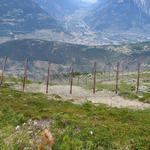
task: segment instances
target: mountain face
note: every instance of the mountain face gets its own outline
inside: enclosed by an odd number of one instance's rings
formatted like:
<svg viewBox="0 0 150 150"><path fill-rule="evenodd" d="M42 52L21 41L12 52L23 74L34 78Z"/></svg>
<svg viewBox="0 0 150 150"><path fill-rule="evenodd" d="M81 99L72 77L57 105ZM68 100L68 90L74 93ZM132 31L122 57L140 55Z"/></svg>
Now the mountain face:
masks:
<svg viewBox="0 0 150 150"><path fill-rule="evenodd" d="M140 9L149 15L150 15L150 1L148 0L134 0L134 1Z"/></svg>
<svg viewBox="0 0 150 150"><path fill-rule="evenodd" d="M58 19L63 19L64 16L72 13L77 9L78 9L81 4L82 4L81 0L34 0L37 4L51 15Z"/></svg>
<svg viewBox="0 0 150 150"><path fill-rule="evenodd" d="M93 45L108 44L114 43L117 44L130 42L145 41L150 40L150 4L149 0L98 0L97 4L92 4L85 2L82 0L0 0L0 43L10 40L17 39L34 39L62 41L68 43Z"/></svg>
<svg viewBox="0 0 150 150"><path fill-rule="evenodd" d="M56 20L49 15L34 2L31 0L1 0L0 3L0 35L8 35L13 33L24 33L33 31L39 29L58 29L60 28Z"/></svg>
<svg viewBox="0 0 150 150"><path fill-rule="evenodd" d="M150 19L149 8L147 4L150 4L147 0L100 0L97 5L93 12L89 12L93 14L86 18L86 20L94 29L99 30L107 30L105 29L114 30L129 30L132 28L136 29L137 28L144 28L145 25L149 25L150 23Z"/></svg>
<svg viewBox="0 0 150 150"><path fill-rule="evenodd" d="M37 61L46 61L50 58L53 63L67 65L71 63L71 58L75 58L76 64L80 67L80 70L88 71L89 67L83 68L80 66L85 65L93 66L93 61L99 61L102 65L109 62L124 61L130 62L131 65L136 64L136 60L144 60L146 64L150 64L150 43L130 44L118 45L122 43L142 41L150 41L150 2L147 0L100 0L95 4L90 5L86 3L82 3L81 0L0 0L0 44L0 57L8 56L12 60L19 62L27 58ZM99 45L108 45L106 46L97 46Z"/></svg>

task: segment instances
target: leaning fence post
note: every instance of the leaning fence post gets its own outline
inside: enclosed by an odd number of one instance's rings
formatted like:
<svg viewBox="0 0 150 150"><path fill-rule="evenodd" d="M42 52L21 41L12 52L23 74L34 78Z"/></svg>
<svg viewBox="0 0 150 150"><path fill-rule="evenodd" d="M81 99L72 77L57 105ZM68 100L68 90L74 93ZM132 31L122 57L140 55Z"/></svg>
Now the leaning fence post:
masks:
<svg viewBox="0 0 150 150"><path fill-rule="evenodd" d="M1 84L2 86L4 78L4 74L6 66L7 61L7 57L5 56L4 60L3 65L1 76L0 86Z"/></svg>
<svg viewBox="0 0 150 150"><path fill-rule="evenodd" d="M51 63L49 59L48 64L48 68L47 75L46 88L46 93L48 93L49 89L49 83L50 75L50 71Z"/></svg>
<svg viewBox="0 0 150 150"><path fill-rule="evenodd" d="M88 77L86 75L85 79L85 83L87 86L88 82Z"/></svg>
<svg viewBox="0 0 150 150"><path fill-rule="evenodd" d="M93 79L93 94L95 94L96 90L96 67L97 65L95 61L94 66Z"/></svg>
<svg viewBox="0 0 150 150"><path fill-rule="evenodd" d="M73 81L73 72L74 72L72 67L70 77L70 94L72 94Z"/></svg>
<svg viewBox="0 0 150 150"><path fill-rule="evenodd" d="M27 78L27 74L28 64L28 59L25 60L24 71L23 84L23 93L25 91L25 87Z"/></svg>
<svg viewBox="0 0 150 150"><path fill-rule="evenodd" d="M137 75L138 73L137 78L137 87L136 91L138 94L139 90L140 80L140 66L141 66L139 62L138 64L137 68L138 66L137 71Z"/></svg>
<svg viewBox="0 0 150 150"><path fill-rule="evenodd" d="M108 80L111 81L111 71L109 67L108 76Z"/></svg>
<svg viewBox="0 0 150 150"><path fill-rule="evenodd" d="M118 89L119 77L119 71L120 63L118 61L117 66L116 70L117 68L116 73L116 90L115 88L116 95L118 93Z"/></svg>

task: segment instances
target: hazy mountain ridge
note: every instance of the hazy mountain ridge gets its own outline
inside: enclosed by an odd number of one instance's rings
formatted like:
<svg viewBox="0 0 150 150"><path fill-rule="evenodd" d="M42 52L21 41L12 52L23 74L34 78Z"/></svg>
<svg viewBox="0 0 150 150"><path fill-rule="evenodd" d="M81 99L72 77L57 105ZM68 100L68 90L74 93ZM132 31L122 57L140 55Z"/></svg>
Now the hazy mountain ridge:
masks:
<svg viewBox="0 0 150 150"><path fill-rule="evenodd" d="M135 2L138 6L140 8L146 13L150 15L150 1L148 0L134 0Z"/></svg>
<svg viewBox="0 0 150 150"><path fill-rule="evenodd" d="M65 43L63 44L69 43L87 45L98 45L127 43L129 42L146 41L150 40L150 15L147 13L149 9L149 1L145 0L100 0L95 4L90 5L86 3L78 3L82 1L80 0L40 0L11 0L13 1L5 0L0 1L1 12L0 21L2 22L0 25L0 34L9 36L2 39L0 42L17 39L35 39L51 41L60 41ZM61 22L55 21L57 20Z"/></svg>
<svg viewBox="0 0 150 150"><path fill-rule="evenodd" d="M42 8L57 18L57 19L62 21L63 28L71 34L74 40L77 44L81 43L85 44L87 43L91 43L91 45L100 44L108 44L115 43L113 44L132 42L137 42L150 40L150 17L148 13L146 13L149 7L148 6L149 2L145 0L144 2L140 0L99 0L96 4L88 5L84 4L80 2L82 0L72 0L74 1L64 0L61 1L57 0L48 0L44 1L40 0L35 0ZM70 43L73 41L69 41L64 41Z"/></svg>
<svg viewBox="0 0 150 150"><path fill-rule="evenodd" d="M150 15L146 13L145 12L144 6L145 3L139 0L105 0L98 2L98 3L95 9L91 12L89 13L92 14L88 17L87 17L86 21L89 22L92 27L97 30L113 29L118 30L128 30L132 28L138 28L144 31L144 26L150 24ZM140 9L141 8L142 8L144 9ZM103 3L103 7L102 5Z"/></svg>
<svg viewBox="0 0 150 150"><path fill-rule="evenodd" d="M80 3L82 3L81 0L34 0L37 4L51 15L55 17L56 19L61 20L67 15L72 13L77 9L79 9L79 6L83 4Z"/></svg>
<svg viewBox="0 0 150 150"><path fill-rule="evenodd" d="M39 29L54 29L59 30L60 28L59 24L58 23L54 18L49 15L34 2L31 0L1 0L0 3L0 34L3 35L11 35L14 33L12 32L19 33L24 33L33 31Z"/></svg>

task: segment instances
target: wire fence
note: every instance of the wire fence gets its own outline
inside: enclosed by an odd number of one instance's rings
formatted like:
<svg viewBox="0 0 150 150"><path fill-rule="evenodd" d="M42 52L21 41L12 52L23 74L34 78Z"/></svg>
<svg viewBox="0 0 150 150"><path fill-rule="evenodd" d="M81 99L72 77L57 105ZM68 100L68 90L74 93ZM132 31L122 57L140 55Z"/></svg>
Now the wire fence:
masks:
<svg viewBox="0 0 150 150"><path fill-rule="evenodd" d="M22 84L22 90L24 91L26 86L32 82L45 84L46 85L46 93L48 93L48 87L54 85L69 85L70 87L69 91L71 95L72 93L72 86L90 87L93 89L93 93L95 93L97 84L103 83L104 84L113 84L115 88L114 89L118 94L118 87L120 82L122 81L133 84L136 86L136 92L139 92L140 88L139 87L144 84L142 83L150 82L150 73L149 69L145 68L145 67L142 62L137 62L137 67L130 69L130 64L129 66L125 66L123 62L116 62L112 64L109 63L102 66L100 62L93 62L93 65L89 66L90 65L78 65L74 63L72 63L69 65L63 65L53 64L53 62L48 61L43 62L39 61L33 61L26 59L27 60L12 61L8 58L6 57L2 59L0 59L1 76L0 74L0 77L1 85L5 83L6 82L5 78L11 79L13 79L8 81L14 81L12 80L17 79L21 82L19 82L21 86Z"/></svg>

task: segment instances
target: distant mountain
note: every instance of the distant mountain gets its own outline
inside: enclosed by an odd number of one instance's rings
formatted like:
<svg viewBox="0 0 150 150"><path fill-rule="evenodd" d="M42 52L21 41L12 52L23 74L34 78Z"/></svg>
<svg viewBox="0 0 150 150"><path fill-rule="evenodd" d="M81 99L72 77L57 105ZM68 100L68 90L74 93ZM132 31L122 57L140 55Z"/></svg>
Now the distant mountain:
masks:
<svg viewBox="0 0 150 150"><path fill-rule="evenodd" d="M45 10L51 15L57 18L58 19L62 19L65 15L69 15L75 11L77 9L83 4L81 0L34 0L38 5L39 3L39 6Z"/></svg>
<svg viewBox="0 0 150 150"><path fill-rule="evenodd" d="M146 25L149 25L150 23L149 7L145 4L150 4L150 2L146 0L99 0L96 7L86 19L86 21L90 24L93 29L100 30L106 30L106 29L118 31L116 30L129 30L133 28L135 29L133 30L139 29L144 30Z"/></svg>
<svg viewBox="0 0 150 150"><path fill-rule="evenodd" d="M148 0L134 0L134 1L140 9L149 15L150 15L150 1Z"/></svg>
<svg viewBox="0 0 150 150"><path fill-rule="evenodd" d="M15 33L25 33L40 29L55 29L59 30L60 28L57 21L42 9L40 8L38 4L37 4L32 0L1 0L0 3L0 35L7 35Z"/></svg>
<svg viewBox="0 0 150 150"><path fill-rule="evenodd" d="M31 39L52 40L61 41L69 43L88 45L111 44L117 44L130 42L149 41L150 39L150 2L147 0L100 0L95 4L86 3L81 0L0 0L0 43L8 40L21 39Z"/></svg>

